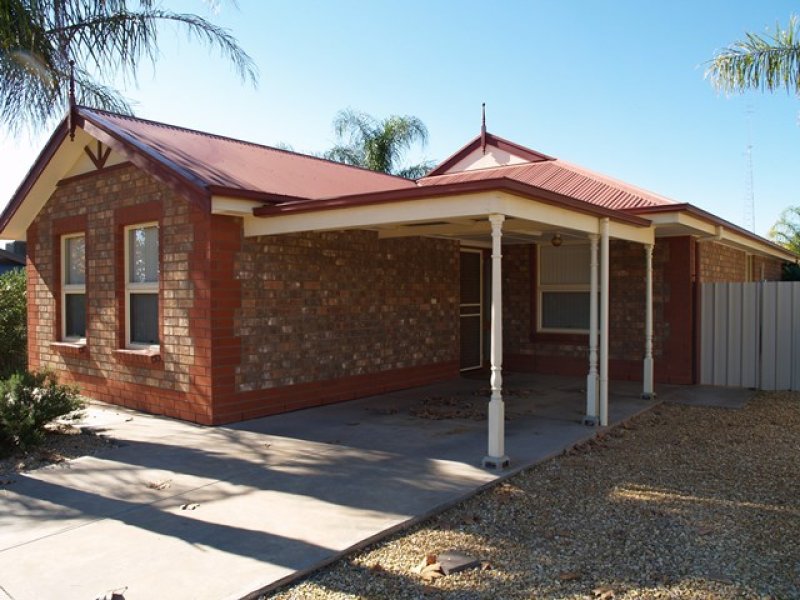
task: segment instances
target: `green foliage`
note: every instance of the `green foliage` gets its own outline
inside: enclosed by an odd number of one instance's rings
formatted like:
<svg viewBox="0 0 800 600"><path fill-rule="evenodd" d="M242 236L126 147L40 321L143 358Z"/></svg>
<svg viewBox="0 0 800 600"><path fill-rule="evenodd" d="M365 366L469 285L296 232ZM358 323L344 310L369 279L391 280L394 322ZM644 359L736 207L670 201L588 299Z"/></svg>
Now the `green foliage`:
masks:
<svg viewBox="0 0 800 600"><path fill-rule="evenodd" d="M780 89L800 95L800 21L794 14L789 21L788 27L784 29L777 25L774 34L759 35L746 32L746 38L737 42L717 53L705 73L715 88L724 92L741 92L751 89L773 91Z"/></svg>
<svg viewBox="0 0 800 600"><path fill-rule="evenodd" d="M101 74L106 82L120 76L125 80L135 79L138 66L144 60L154 64L158 53L158 35L166 31L161 24L173 24L181 28L189 37L215 49L230 61L241 78L255 83L257 75L253 62L229 32L196 15L176 13L161 9L154 0L0 0L0 126L15 132L28 128L34 131L44 127L62 116L68 104L70 60L75 62L76 97L79 104L126 113L132 112L130 105L117 90L96 79L95 74Z"/></svg>
<svg viewBox="0 0 800 600"><path fill-rule="evenodd" d="M56 418L83 407L76 388L58 384L55 375L47 372L25 372L13 375L9 378L0 382L0 453L6 453L16 448L26 450L42 441L44 431L44 426Z"/></svg>
<svg viewBox="0 0 800 600"><path fill-rule="evenodd" d="M787 208L783 211L776 222L770 230L768 234L771 239L799 256L800 256L800 206Z"/></svg>
<svg viewBox="0 0 800 600"><path fill-rule="evenodd" d="M338 141L335 146L323 154L323 158L372 170L414 179L423 177L435 164L427 160L415 165L403 167L400 164L406 152L414 145L418 143L423 147L427 144L428 132L421 120L413 116L392 115L380 121L369 115L352 109L341 110L334 119L333 126Z"/></svg>
<svg viewBox="0 0 800 600"><path fill-rule="evenodd" d="M800 265L793 263L783 263L782 268L782 281L800 281Z"/></svg>
<svg viewBox="0 0 800 600"><path fill-rule="evenodd" d="M26 291L26 275L24 269L15 269L0 275L0 378L4 378L16 372L24 371L27 367Z"/></svg>

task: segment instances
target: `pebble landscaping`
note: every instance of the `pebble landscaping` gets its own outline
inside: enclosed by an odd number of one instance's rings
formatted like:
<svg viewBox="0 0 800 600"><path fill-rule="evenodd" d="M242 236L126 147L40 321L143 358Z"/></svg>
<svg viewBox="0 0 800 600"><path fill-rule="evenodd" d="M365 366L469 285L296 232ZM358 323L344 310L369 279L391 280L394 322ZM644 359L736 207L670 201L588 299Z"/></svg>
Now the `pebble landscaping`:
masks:
<svg viewBox="0 0 800 600"><path fill-rule="evenodd" d="M263 599L441 598L466 600L490 598L629 599L743 599L800 598L800 393L760 393L742 410L664 404L563 455L521 473L419 525L338 562L297 583L266 595ZM478 559L480 566L445 576L422 577L418 565L453 550Z"/></svg>

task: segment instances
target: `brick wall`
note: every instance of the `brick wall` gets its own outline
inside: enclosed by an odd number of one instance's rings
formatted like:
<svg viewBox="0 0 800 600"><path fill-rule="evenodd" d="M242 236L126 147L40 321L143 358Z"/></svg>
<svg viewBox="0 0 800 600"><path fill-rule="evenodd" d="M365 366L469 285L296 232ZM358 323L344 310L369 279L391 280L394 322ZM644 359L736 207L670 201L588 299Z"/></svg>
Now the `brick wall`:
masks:
<svg viewBox="0 0 800 600"><path fill-rule="evenodd" d="M208 215L132 165L120 165L100 172L63 181L35 219L29 231L30 247L28 282L33 302L29 302L29 355L32 368L48 367L57 371L62 380L77 383L85 394L94 398L143 410L206 423L212 421L210 381L196 378L207 374L209 363L203 349L207 342L202 322L194 311L200 302L208 302L208 296L197 298L196 282L201 278L207 256L202 247L202 237L208 229ZM162 267L160 282L161 352L156 358L119 352L124 346L124 317L122 229L125 224L159 220ZM86 257L87 345L83 350L60 345L59 310L60 295L59 242L62 233L85 231L87 251Z"/></svg>
<svg viewBox="0 0 800 600"><path fill-rule="evenodd" d="M380 240L374 232L348 231L240 238L241 248L231 264L241 291L241 306L233 311L235 318L230 336L240 344L241 363L221 374L228 378L217 402L219 421L237 419L353 397L386 389L387 383L396 388L456 374L458 360L459 244L451 241L427 239L398 239Z"/></svg>
<svg viewBox="0 0 800 600"><path fill-rule="evenodd" d="M757 256L753 256L752 281L759 281L763 280L772 281L780 281L782 278L782 267L783 261L776 259Z"/></svg>
<svg viewBox="0 0 800 600"><path fill-rule="evenodd" d="M585 375L588 370L588 336L584 334L562 334L535 332L535 246L511 246L504 249L504 315L506 364L508 368L569 375ZM692 321L691 238L658 239L653 252L654 351L657 381L690 384L692 377ZM644 349L645 285L645 253L642 245L612 240L610 246L610 308L609 357L611 377L617 379L640 379Z"/></svg>
<svg viewBox="0 0 800 600"><path fill-rule="evenodd" d="M702 242L698 244L699 256L700 280L704 283L733 282L747 282L747 254L743 251L715 242Z"/></svg>

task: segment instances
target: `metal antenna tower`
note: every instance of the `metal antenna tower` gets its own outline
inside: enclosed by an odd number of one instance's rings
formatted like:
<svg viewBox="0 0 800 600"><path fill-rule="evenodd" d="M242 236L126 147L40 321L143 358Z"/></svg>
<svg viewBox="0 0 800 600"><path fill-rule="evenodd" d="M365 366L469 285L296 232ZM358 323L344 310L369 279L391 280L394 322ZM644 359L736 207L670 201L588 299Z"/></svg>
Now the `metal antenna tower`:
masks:
<svg viewBox="0 0 800 600"><path fill-rule="evenodd" d="M752 116L755 112L752 105L748 105L746 109L747 137L747 141L745 153L746 168L745 181L744 222L745 228L755 233L755 212L754 189L754 175L752 151L753 151L752 134Z"/></svg>

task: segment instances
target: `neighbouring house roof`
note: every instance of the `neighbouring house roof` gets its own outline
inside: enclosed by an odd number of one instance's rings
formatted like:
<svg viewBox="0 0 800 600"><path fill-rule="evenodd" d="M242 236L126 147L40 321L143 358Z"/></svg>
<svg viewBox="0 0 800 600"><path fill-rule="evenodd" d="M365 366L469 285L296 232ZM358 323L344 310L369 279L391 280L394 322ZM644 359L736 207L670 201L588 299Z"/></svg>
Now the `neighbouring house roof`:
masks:
<svg viewBox="0 0 800 600"><path fill-rule="evenodd" d="M26 264L26 260L25 256L22 256L4 249L0 249L0 264L11 264L24 266Z"/></svg>

